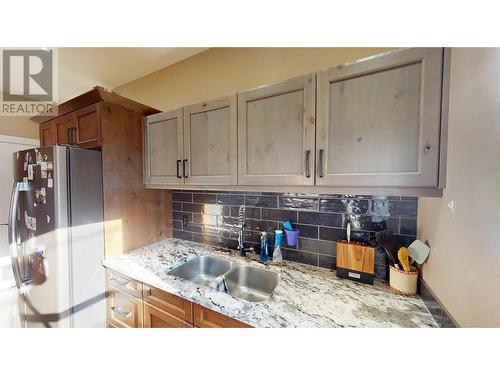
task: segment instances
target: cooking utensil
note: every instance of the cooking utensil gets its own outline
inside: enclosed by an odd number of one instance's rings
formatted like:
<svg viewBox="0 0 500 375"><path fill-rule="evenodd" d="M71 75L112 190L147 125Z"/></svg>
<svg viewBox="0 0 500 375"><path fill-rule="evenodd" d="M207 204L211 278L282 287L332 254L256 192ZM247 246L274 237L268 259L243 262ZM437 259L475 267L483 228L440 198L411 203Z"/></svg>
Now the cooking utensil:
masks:
<svg viewBox="0 0 500 375"><path fill-rule="evenodd" d="M398 258L401 263L403 267L404 271L409 272L410 270L410 265L408 257L408 249L405 247L401 247L398 251Z"/></svg>
<svg viewBox="0 0 500 375"><path fill-rule="evenodd" d="M414 240L410 245L408 249L409 251L409 256L416 262L420 265L424 263L428 256L430 252L430 248L426 244L419 240Z"/></svg>
<svg viewBox="0 0 500 375"><path fill-rule="evenodd" d="M393 234L391 230L387 229L379 231L375 234L377 244L384 249L390 261L395 268L399 269L401 268L399 264L396 260L393 255L393 251L395 251L396 247Z"/></svg>
<svg viewBox="0 0 500 375"><path fill-rule="evenodd" d="M384 251L385 251L390 262L392 266L398 269L400 269L399 263L396 261L394 257L389 250L382 246L381 246Z"/></svg>
<svg viewBox="0 0 500 375"><path fill-rule="evenodd" d="M347 235L347 242L350 243L351 227L351 226L350 222L348 222L346 227Z"/></svg>

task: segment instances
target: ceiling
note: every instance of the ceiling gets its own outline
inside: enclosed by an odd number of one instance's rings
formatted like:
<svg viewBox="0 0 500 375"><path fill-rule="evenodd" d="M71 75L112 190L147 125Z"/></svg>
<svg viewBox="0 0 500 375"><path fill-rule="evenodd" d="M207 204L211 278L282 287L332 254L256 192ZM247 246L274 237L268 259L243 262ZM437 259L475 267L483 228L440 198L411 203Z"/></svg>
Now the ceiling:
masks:
<svg viewBox="0 0 500 375"><path fill-rule="evenodd" d="M65 101L86 91L97 85L112 89L170 65L204 51L209 48L182 48L177 48L58 48L59 60L59 102Z"/></svg>

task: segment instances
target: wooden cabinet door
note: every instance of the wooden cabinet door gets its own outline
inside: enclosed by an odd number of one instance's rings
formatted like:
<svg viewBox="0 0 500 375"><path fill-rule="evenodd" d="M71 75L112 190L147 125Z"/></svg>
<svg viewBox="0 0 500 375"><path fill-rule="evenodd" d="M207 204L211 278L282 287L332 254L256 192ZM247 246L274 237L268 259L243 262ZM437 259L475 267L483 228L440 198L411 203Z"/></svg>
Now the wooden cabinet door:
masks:
<svg viewBox="0 0 500 375"><path fill-rule="evenodd" d="M164 311L158 309L152 306L147 303L144 303L144 328L192 328L192 324L189 323L177 318L174 316Z"/></svg>
<svg viewBox="0 0 500 375"><path fill-rule="evenodd" d="M275 85L269 86L238 94L238 160L239 166L238 185L314 185L315 121L315 74L304 75Z"/></svg>
<svg viewBox="0 0 500 375"><path fill-rule="evenodd" d="M56 126L57 138L57 143L65 145L72 144L76 144L76 129L74 121L73 113L70 113L59 117L53 120Z"/></svg>
<svg viewBox="0 0 500 375"><path fill-rule="evenodd" d="M138 298L142 300L143 294L143 287L141 282L134 280L122 275L115 272L108 271L106 273L107 286L122 291Z"/></svg>
<svg viewBox="0 0 500 375"><path fill-rule="evenodd" d="M184 182L182 167L183 155L183 111L181 109L157 114L147 117L144 127L144 176L146 184L173 185L182 185Z"/></svg>
<svg viewBox="0 0 500 375"><path fill-rule="evenodd" d="M237 113L236 108L237 104L236 95L215 100L184 107L184 149L185 183L189 185L237 185Z"/></svg>
<svg viewBox="0 0 500 375"><path fill-rule="evenodd" d="M76 142L80 148L96 148L101 146L100 112L99 111L100 105L99 103L95 103L73 112L74 122L76 128L77 138Z"/></svg>
<svg viewBox="0 0 500 375"><path fill-rule="evenodd" d="M144 286L143 297L144 301L170 314L190 323L192 323L193 303L185 299L158 289L145 285Z"/></svg>
<svg viewBox="0 0 500 375"><path fill-rule="evenodd" d="M40 140L40 146L49 146L57 144L57 131L55 122L52 120L45 123L41 124L39 128Z"/></svg>
<svg viewBox="0 0 500 375"><path fill-rule="evenodd" d="M318 73L317 143L317 169L316 184L320 186L397 187L433 187L438 185L438 176L442 71L443 50L438 48L415 48L382 55L356 63L337 67Z"/></svg>
<svg viewBox="0 0 500 375"><path fill-rule="evenodd" d="M196 327L201 328L247 328L251 327L249 325L224 315L216 312L204 307L194 304L194 317L193 322Z"/></svg>
<svg viewBox="0 0 500 375"><path fill-rule="evenodd" d="M117 327L128 328L141 328L143 324L142 301L126 293L124 293L114 288L108 288L107 307L107 320Z"/></svg>

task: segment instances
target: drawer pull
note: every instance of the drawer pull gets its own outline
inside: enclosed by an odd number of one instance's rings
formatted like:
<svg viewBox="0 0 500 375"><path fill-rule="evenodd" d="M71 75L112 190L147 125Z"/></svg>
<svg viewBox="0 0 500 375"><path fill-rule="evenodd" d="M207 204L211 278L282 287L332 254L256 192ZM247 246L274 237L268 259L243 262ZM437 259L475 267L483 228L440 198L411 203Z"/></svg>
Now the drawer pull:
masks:
<svg viewBox="0 0 500 375"><path fill-rule="evenodd" d="M110 308L115 312L121 316L125 318L129 318L133 315L132 312L129 312L123 311L121 307L119 306L115 307Z"/></svg>
<svg viewBox="0 0 500 375"><path fill-rule="evenodd" d="M131 282L128 281L124 279L120 278L114 278L114 277L109 280L114 284L123 287L129 287L131 283Z"/></svg>

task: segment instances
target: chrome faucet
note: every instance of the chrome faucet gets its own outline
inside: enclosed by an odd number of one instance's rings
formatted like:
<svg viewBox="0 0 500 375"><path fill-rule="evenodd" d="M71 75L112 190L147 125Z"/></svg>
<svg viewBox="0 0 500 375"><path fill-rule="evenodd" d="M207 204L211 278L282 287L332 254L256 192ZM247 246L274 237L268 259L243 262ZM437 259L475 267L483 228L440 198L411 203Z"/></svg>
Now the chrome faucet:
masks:
<svg viewBox="0 0 500 375"><path fill-rule="evenodd" d="M245 207L246 206L242 205L239 207L238 216L238 226L239 230L238 237L238 249L240 252L240 256L245 257L248 251L255 252L254 248L252 247L248 247L250 248L245 247L245 225L246 227L245 220Z"/></svg>

